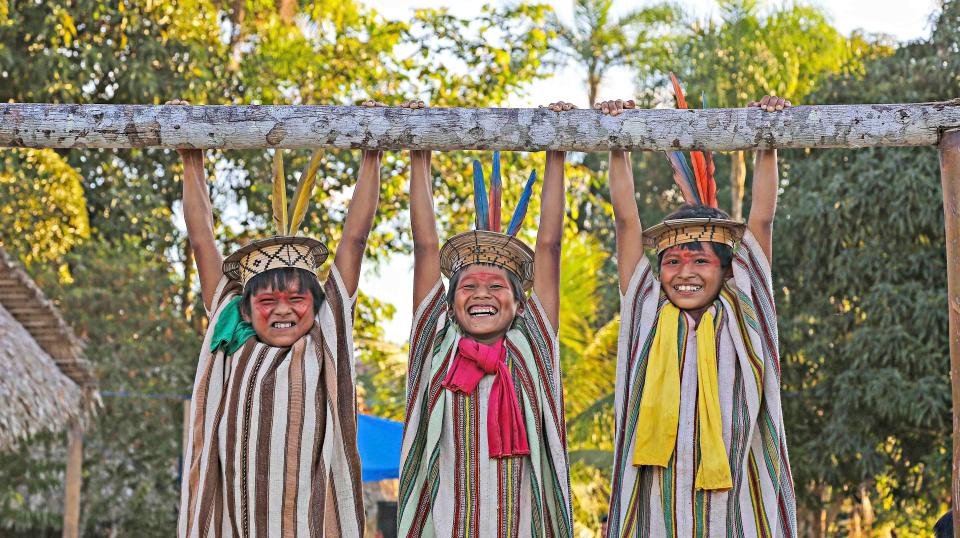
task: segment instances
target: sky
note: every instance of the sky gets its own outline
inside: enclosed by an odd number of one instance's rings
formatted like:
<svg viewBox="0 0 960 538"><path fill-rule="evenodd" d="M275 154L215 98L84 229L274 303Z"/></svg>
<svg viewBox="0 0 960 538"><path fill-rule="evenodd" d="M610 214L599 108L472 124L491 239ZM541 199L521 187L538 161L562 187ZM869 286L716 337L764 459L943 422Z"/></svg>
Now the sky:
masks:
<svg viewBox="0 0 960 538"><path fill-rule="evenodd" d="M929 37L932 27L930 16L938 7L938 0L813 0L806 3L821 7L827 12L834 26L846 35L859 28L869 33L887 33L900 41L909 41ZM384 325L386 340L401 344L407 340L412 316L412 257L396 254L389 262L376 269L368 262L361 285L366 293L382 301L393 304L397 308L395 318ZM560 70L553 76L533 84L526 95L512 99L508 105L516 107L529 107L561 100L573 102L580 108L588 106L583 80L585 75L572 66ZM446 2L438 0L366 0L366 4L390 19L407 19L416 8L449 8L452 14L463 17L478 15L483 2ZM628 72L622 69L612 71L604 80L600 98L631 96L635 89ZM676 0L685 10L700 19L717 17L718 9L714 0ZM571 22L573 13L573 0L549 2L563 22ZM614 0L614 9L620 12L651 3ZM409 281L409 285L397 285L397 274ZM495 5L507 4L502 0L492 0Z"/></svg>

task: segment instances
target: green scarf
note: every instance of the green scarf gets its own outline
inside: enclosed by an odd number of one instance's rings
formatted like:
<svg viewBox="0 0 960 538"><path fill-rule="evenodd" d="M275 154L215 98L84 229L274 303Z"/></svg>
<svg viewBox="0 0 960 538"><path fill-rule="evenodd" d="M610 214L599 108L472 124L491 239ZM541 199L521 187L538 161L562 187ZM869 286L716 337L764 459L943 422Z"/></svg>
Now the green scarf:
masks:
<svg viewBox="0 0 960 538"><path fill-rule="evenodd" d="M223 309L215 326L210 349L214 353L223 347L226 355L231 355L244 345L247 339L255 335L255 331L250 323L242 320L239 305L242 297L236 296Z"/></svg>

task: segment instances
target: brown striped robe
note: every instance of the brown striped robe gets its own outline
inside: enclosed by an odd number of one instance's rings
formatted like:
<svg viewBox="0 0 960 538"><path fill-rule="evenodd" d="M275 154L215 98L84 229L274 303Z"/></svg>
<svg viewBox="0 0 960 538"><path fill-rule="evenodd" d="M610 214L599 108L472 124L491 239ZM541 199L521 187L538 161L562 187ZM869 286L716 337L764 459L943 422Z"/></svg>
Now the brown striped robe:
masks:
<svg viewBox="0 0 960 538"><path fill-rule="evenodd" d="M193 393L189 436L185 452L185 474L182 487L178 537L291 537L295 536L358 537L362 534L364 513L362 503L359 459L356 441L357 425L352 333L356 295L348 297L335 265L323 287L325 296L311 331L289 348L274 348L251 338L233 356L209 352L212 335L223 306L241 291L238 284L222 278L213 301L213 311L201 353Z"/></svg>

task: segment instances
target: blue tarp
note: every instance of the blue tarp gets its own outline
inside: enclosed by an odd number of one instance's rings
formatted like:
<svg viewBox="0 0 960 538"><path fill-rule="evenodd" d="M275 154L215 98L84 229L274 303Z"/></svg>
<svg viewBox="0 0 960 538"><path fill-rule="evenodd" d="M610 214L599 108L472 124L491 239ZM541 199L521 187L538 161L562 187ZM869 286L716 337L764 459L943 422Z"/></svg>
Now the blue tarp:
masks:
<svg viewBox="0 0 960 538"><path fill-rule="evenodd" d="M358 418L358 445L361 464L361 477L363 482L371 482L399 478L399 464L402 440L403 423L373 416L360 414Z"/></svg>

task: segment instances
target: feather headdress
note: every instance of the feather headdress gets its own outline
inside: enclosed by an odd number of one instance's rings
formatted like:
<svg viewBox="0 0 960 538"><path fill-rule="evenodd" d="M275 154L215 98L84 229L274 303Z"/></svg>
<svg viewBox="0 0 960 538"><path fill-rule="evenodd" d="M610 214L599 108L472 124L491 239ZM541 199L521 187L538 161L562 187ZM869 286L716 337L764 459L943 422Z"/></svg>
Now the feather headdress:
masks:
<svg viewBox="0 0 960 538"><path fill-rule="evenodd" d="M441 270L448 278L465 266L480 263L495 265L514 272L521 280L525 290L532 286L533 268L533 251L516 237L524 220L537 176L536 170L532 171L525 185L523 192L504 233L502 231L502 185L500 152L496 150L493 155L493 165L488 192L481 162L475 159L473 163L473 174L475 217L475 231L458 234L448 240L441 250Z"/></svg>
<svg viewBox="0 0 960 538"><path fill-rule="evenodd" d="M285 176L281 149L274 152L272 163L272 201L274 237L249 243L229 256L223 263L223 273L230 278L239 281L244 285L254 276L272 269L290 267L305 269L315 274L317 269L328 256L328 247L314 238L296 236L306 214L323 154L321 150L316 150L301 177L292 200L287 205Z"/></svg>
<svg viewBox="0 0 960 538"><path fill-rule="evenodd" d="M711 152L690 151L690 163L682 151L672 151L666 153L674 172L674 180L680 189L685 201L689 204L718 208L716 194L716 184L714 176L715 168ZM677 102L677 109L688 109L687 103L682 89L678 80L672 72L671 79ZM706 108L706 97L702 95L701 100L702 108Z"/></svg>
<svg viewBox="0 0 960 538"><path fill-rule="evenodd" d="M727 218L714 218L691 218L669 219L643 231L643 237L646 245L661 252L673 246L686 243L705 241L725 244L732 247L741 239L745 228L743 224ZM683 196L685 202L691 205L718 208L714 161L710 152L691 151L689 161L684 153L680 151L665 152L674 173L673 177ZM677 102L677 109L688 109L687 102L679 82L675 75L671 72L671 79ZM702 108L706 108L706 99L702 95L701 102ZM718 215L726 215L720 211Z"/></svg>

